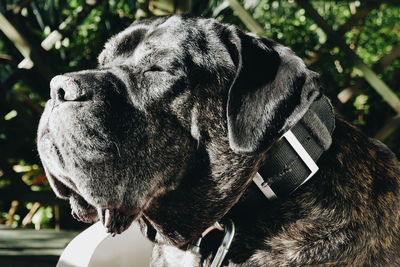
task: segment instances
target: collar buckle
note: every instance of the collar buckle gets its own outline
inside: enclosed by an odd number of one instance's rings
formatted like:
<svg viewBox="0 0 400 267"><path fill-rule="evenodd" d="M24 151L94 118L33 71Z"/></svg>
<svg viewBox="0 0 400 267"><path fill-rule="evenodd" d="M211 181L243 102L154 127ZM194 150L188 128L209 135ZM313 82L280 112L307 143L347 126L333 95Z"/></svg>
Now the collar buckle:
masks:
<svg viewBox="0 0 400 267"><path fill-rule="evenodd" d="M288 142L292 147L298 155L309 169L311 173L307 176L307 177L298 187L302 185L312 177L319 169L319 168L315 162L305 149L303 146L292 132L291 130L288 130L283 136Z"/></svg>
<svg viewBox="0 0 400 267"><path fill-rule="evenodd" d="M319 168L315 162L296 137L291 130L288 130L283 136L296 153L305 164L310 171L310 173L293 191L297 190L301 186L313 176L319 169ZM253 179L253 181L267 198L270 200L274 200L278 198L276 194L268 184L262 177L258 172Z"/></svg>

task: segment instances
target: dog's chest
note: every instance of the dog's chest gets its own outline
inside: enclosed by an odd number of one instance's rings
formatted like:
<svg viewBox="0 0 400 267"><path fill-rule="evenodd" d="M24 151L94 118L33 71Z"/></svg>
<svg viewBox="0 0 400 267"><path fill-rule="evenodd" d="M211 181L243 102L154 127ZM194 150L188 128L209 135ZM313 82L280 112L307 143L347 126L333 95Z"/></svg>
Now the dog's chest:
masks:
<svg viewBox="0 0 400 267"><path fill-rule="evenodd" d="M178 267L191 266L195 267L200 266L200 259L199 255L195 255L195 254L188 251L184 251L172 246L167 245L155 244L153 248L151 264L152 267L161 266L174 266Z"/></svg>
<svg viewBox="0 0 400 267"><path fill-rule="evenodd" d="M184 267L193 266L193 267L210 266L211 258L209 258L202 262L200 255L188 251L184 251L172 246L166 245L155 244L152 252L151 267L161 267L159 266L167 267L171 266L172 267ZM229 265L225 265L223 266L234 267L239 266L237 265L230 262Z"/></svg>

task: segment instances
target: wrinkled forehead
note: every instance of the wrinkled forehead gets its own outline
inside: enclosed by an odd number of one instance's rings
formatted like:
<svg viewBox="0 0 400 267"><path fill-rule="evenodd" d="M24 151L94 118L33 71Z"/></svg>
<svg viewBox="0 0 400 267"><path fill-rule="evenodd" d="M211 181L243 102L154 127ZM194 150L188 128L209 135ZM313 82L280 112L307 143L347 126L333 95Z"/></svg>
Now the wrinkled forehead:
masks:
<svg viewBox="0 0 400 267"><path fill-rule="evenodd" d="M188 27L185 27L186 22L180 17L174 16L172 17L164 17L138 23L129 27L109 40L106 44L104 49L100 55L98 60L100 66L107 66L107 64L120 64L129 59L130 62L139 62L142 58L150 56L173 54L179 53L182 48L182 43L188 38Z"/></svg>

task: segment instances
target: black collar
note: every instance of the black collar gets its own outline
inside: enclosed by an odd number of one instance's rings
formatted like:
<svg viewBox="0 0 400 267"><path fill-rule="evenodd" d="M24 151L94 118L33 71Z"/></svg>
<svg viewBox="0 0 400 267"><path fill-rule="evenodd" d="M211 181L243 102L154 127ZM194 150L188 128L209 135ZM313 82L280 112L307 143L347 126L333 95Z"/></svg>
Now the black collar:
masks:
<svg viewBox="0 0 400 267"><path fill-rule="evenodd" d="M318 170L317 161L324 152L328 150L332 142L332 133L335 127L335 116L333 108L329 100L326 96L322 95L314 102L309 109L296 125L284 134L282 138L275 143L271 149L267 152L269 156L265 164L259 170L253 180L264 195L270 200L287 197L308 181Z"/></svg>

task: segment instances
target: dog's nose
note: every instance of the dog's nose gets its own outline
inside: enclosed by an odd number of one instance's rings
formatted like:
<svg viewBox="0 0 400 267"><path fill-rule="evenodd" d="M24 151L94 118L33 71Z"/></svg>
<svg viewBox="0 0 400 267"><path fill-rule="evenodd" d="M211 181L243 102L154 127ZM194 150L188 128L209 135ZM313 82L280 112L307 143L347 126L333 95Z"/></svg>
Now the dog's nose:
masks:
<svg viewBox="0 0 400 267"><path fill-rule="evenodd" d="M58 75L53 78L50 83L50 95L52 99L59 102L72 101L83 101L85 97L86 93L84 89L77 80L72 77L67 76L63 75Z"/></svg>

